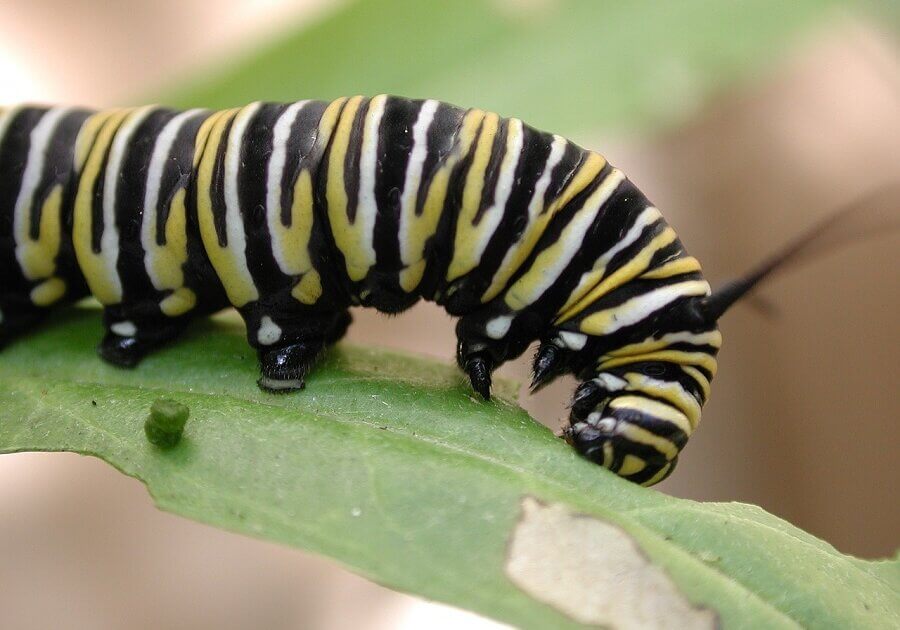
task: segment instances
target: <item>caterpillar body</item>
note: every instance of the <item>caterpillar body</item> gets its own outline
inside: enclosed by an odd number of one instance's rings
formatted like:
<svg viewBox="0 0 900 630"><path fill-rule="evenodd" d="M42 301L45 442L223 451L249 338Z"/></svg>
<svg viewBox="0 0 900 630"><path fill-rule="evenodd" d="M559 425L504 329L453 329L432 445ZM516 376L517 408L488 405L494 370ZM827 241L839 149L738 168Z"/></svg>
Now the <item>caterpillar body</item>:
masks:
<svg viewBox="0 0 900 630"><path fill-rule="evenodd" d="M356 304L399 313L420 299L434 300L458 319L457 361L479 393L489 398L492 370L538 341L533 385L536 389L565 372L582 380L574 395L566 438L582 455L635 482L651 485L670 475L707 399L721 341L715 320L744 289L712 294L699 265L647 197L600 155L514 119L438 102L381 95L284 104L258 103L227 111L175 110L155 106L94 112L75 108L22 106L0 110L0 346L29 328L52 308L92 294L103 305L106 333L98 349L102 359L127 367L178 335L190 320L232 305L246 321L248 341L258 352L263 390L298 390L321 351L341 338L350 323L348 308Z"/></svg>

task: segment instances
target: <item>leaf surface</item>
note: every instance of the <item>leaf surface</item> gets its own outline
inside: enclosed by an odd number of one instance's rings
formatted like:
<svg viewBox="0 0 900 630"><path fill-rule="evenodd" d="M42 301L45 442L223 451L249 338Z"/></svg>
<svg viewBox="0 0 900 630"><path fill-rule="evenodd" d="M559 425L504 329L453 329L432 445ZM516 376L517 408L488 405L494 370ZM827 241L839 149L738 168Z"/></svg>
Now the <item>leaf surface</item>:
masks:
<svg viewBox="0 0 900 630"><path fill-rule="evenodd" d="M160 508L212 525L322 553L387 586L467 608L524 627L576 626L569 609L534 599L510 571L510 544L526 503L532 500L614 527L671 580L677 592L696 609L711 611L728 627L891 627L900 623L900 572L897 561L865 562L841 554L826 543L755 507L738 504L706 504L673 498L629 483L577 457L569 447L511 402L510 390L489 404L474 398L454 367L378 350L344 347L332 351L309 379L307 390L293 395L269 395L257 390L255 357L245 343L242 326L229 316L196 326L182 341L161 351L130 372L107 366L95 356L92 340L100 338L99 312L83 306L58 315L42 330L11 345L0 356L0 451L70 451L97 456L145 483ZM153 401L164 395L188 406L191 414L181 443L167 451L151 446L142 427ZM587 554L604 552L603 535L573 541ZM565 565L545 556L545 572L566 574Z"/></svg>

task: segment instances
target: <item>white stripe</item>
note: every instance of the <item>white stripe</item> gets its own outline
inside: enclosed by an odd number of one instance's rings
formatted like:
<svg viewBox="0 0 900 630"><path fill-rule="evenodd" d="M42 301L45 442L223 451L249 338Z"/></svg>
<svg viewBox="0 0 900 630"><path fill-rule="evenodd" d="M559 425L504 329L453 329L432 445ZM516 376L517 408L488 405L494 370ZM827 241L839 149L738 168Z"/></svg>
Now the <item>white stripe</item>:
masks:
<svg viewBox="0 0 900 630"><path fill-rule="evenodd" d="M374 248L374 231L378 208L375 195L377 156L379 135L379 128L387 99L386 97L374 97L370 104L370 108L366 113L359 168L360 172L359 189L356 209L355 222L359 224L359 230L362 240L360 244L364 251L370 267L376 263L376 254Z"/></svg>
<svg viewBox="0 0 900 630"><path fill-rule="evenodd" d="M30 136L30 146L26 164L14 210L14 230L16 245L16 256L23 273L29 280L37 280L25 267L24 257L28 249L28 245L32 240L30 236L30 219L33 209L34 195L43 175L45 165L47 148L62 118L70 112L70 108L56 108L48 111L33 129Z"/></svg>
<svg viewBox="0 0 900 630"><path fill-rule="evenodd" d="M543 169L542 173L535 185L535 189L528 207L528 221L519 241L511 245L508 249L492 280L489 291L497 281L499 274L504 271L509 277L515 270L507 269L513 257L517 255L522 246L524 241L537 217L545 210L545 196L552 179L553 172L563 157L568 142L565 138L555 135L551 146L551 150Z"/></svg>
<svg viewBox="0 0 900 630"><path fill-rule="evenodd" d="M654 206L649 206L637 216L634 223L628 231L617 243L601 256L594 265L594 269L598 269L605 268L613 257L636 241L643 232L645 227L654 223L661 219L662 215Z"/></svg>
<svg viewBox="0 0 900 630"><path fill-rule="evenodd" d="M100 256L106 269L106 274L112 284L117 295L122 296L121 279L118 274L117 265L119 253L119 236L115 222L116 198L121 169L131 137L137 128L155 107L147 106L128 116L126 121L116 132L110 151L104 177L103 204L103 230L100 241Z"/></svg>
<svg viewBox="0 0 900 630"><path fill-rule="evenodd" d="M645 227L663 218L661 214L654 206L649 206L637 216L632 225L626 233L619 241L596 260L591 270L583 273L571 295L577 295L584 291L588 284L595 286L599 283L598 271L602 271L601 276L605 276L605 269L613 257L634 243L641 236ZM585 298L585 294L572 303L572 307L577 305Z"/></svg>
<svg viewBox="0 0 900 630"><path fill-rule="evenodd" d="M165 167L169 160L172 147L184 124L190 119L205 110L194 109L182 113L174 117L163 127L156 140L148 169L146 188L142 217L141 242L147 260L146 269L151 280L157 290L162 290L166 288L154 272L156 268L152 261L158 251L157 244L157 208Z"/></svg>
<svg viewBox="0 0 900 630"><path fill-rule="evenodd" d="M528 208L529 224L544 210L544 198L548 187L552 179L553 172L563 157L568 143L566 139L559 136L555 135L548 158L542 173L535 186L535 190Z"/></svg>
<svg viewBox="0 0 900 630"><path fill-rule="evenodd" d="M411 260L418 252L411 251L408 235L410 227L411 218L415 213L423 168L427 153L427 135L434 118L439 102L435 100L427 100L422 105L413 129L413 146L407 166L401 204L399 240L402 262L406 265L410 265L419 261Z"/></svg>
<svg viewBox="0 0 900 630"><path fill-rule="evenodd" d="M300 112L310 101L306 100L291 104L280 116L273 127L273 151L268 164L267 185L267 198L266 205L268 230L271 237L272 250L280 269L286 274L294 273L287 261L285 253L282 248L284 243L281 239L275 237L282 222L282 184L291 130Z"/></svg>
<svg viewBox="0 0 900 630"><path fill-rule="evenodd" d="M229 133L225 159L224 186L224 198L226 209L226 227L227 249L237 265L247 282L254 285L246 260L246 237L241 212L239 193L239 173L241 158L241 146L246 129L253 117L261 106L261 103L257 102L242 108L235 118Z"/></svg>
<svg viewBox="0 0 900 630"><path fill-rule="evenodd" d="M501 166L494 192L494 203L482 213L476 234L478 241L470 244L476 260L481 260L489 242L500 223L513 188L515 172L521 156L524 139L523 122L514 118L509 120L507 136L506 151Z"/></svg>
<svg viewBox="0 0 900 630"><path fill-rule="evenodd" d="M557 241L553 243L551 247L561 242L564 247L563 252L552 261L550 265L538 270L541 274L539 281L535 283L530 292L517 297L525 305L531 304L538 300L544 292L554 284L582 246L586 233L595 220L601 209L625 178L624 174L617 169L613 169L591 195L565 228ZM513 290L520 289L518 281Z"/></svg>
<svg viewBox="0 0 900 630"><path fill-rule="evenodd" d="M698 333L687 331L682 331L666 334L658 337L654 336L647 337L642 341L635 342L610 351L600 358L604 360L640 355L665 349L673 344L685 342L697 346L708 345L718 349L721 345L723 335L717 330Z"/></svg>
<svg viewBox="0 0 900 630"><path fill-rule="evenodd" d="M624 327L637 323L675 300L692 295L705 295L709 293L709 287L708 282L697 280L678 283L662 287L628 300L620 305L589 316L586 320L594 316L614 312L615 316L604 330L604 334L609 334Z"/></svg>

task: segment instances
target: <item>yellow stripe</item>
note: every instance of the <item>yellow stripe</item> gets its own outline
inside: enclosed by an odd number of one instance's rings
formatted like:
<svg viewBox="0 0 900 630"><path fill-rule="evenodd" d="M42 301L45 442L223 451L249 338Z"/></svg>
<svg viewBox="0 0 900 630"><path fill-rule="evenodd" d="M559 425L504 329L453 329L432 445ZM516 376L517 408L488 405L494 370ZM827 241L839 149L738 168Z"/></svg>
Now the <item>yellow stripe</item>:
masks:
<svg viewBox="0 0 900 630"><path fill-rule="evenodd" d="M671 333L659 338L650 338L638 343L626 345L607 353L604 358L639 355L666 348L675 343L689 343L693 345L706 345L717 348L721 347L722 334L717 330L700 333L693 333L687 332Z"/></svg>
<svg viewBox="0 0 900 630"><path fill-rule="evenodd" d="M673 463L669 462L664 465L654 476L647 480L641 483L642 486L647 487L654 485L663 479L668 473Z"/></svg>
<svg viewBox="0 0 900 630"><path fill-rule="evenodd" d="M314 268L309 247L314 219L314 185L310 169L304 169L300 173L294 183L290 226L286 226L280 221L276 222L275 232L271 237L279 242L285 265L285 272L294 275L303 275L292 290L293 297L302 303L311 305L316 303L323 293L320 274ZM347 99L342 98L329 103L319 121L316 139L317 147L321 148L327 145L338 123L338 115Z"/></svg>
<svg viewBox="0 0 900 630"><path fill-rule="evenodd" d="M672 277L701 271L701 267L696 258L688 256L673 260L660 266L650 270L641 275L641 279L663 279Z"/></svg>
<svg viewBox="0 0 900 630"><path fill-rule="evenodd" d="M94 253L92 246L92 238L94 190L108 151L118 129L129 115L136 110L127 109L97 114L86 123L85 127L91 126L88 130L82 129L83 133L91 135L92 143L88 145L83 144L76 150L87 151L84 155L76 158L76 164L83 164L83 170L80 174L74 207L73 244L78 263L94 297L103 305L115 304L121 301L121 287L117 278L111 277L102 253ZM78 142L83 142L81 133Z"/></svg>
<svg viewBox="0 0 900 630"><path fill-rule="evenodd" d="M207 116L201 124L196 135L194 143L193 168L196 170L204 153L208 140L211 131L220 118L228 113L230 110L214 112Z"/></svg>
<svg viewBox="0 0 900 630"><path fill-rule="evenodd" d="M558 210L566 206L574 196L583 191L590 183L594 181L605 166L607 162L601 155L594 153L589 153L584 161L564 189L533 222L530 222L509 260L496 272L491 284L482 297L482 303L490 301L503 291L512 275L518 270L536 246L548 223Z"/></svg>
<svg viewBox="0 0 900 630"><path fill-rule="evenodd" d="M664 456L667 460L671 460L675 458L679 451L676 445L669 440L647 430L630 423L620 423L617 429L617 433L636 443L651 446Z"/></svg>
<svg viewBox="0 0 900 630"><path fill-rule="evenodd" d="M676 381L662 381L648 377L642 374L629 373L624 376L630 385L630 391L642 392L655 397L663 399L679 411L688 419L690 426L686 432L689 436L699 423L701 413L701 407L697 400Z"/></svg>
<svg viewBox="0 0 900 630"><path fill-rule="evenodd" d="M85 166L90 152L99 132L110 119L121 114L122 110L114 109L96 113L89 117L83 124L80 129L76 139L74 157L74 167L76 172L80 172Z"/></svg>
<svg viewBox="0 0 900 630"><path fill-rule="evenodd" d="M698 366L708 371L714 377L717 367L717 360L712 356L704 352L687 352L675 350L663 350L642 355L608 359L601 359L598 365L598 371L606 371L612 368L637 362L650 361L669 361L679 365L687 371L687 366Z"/></svg>
<svg viewBox="0 0 900 630"><path fill-rule="evenodd" d="M574 197L585 189L590 184L595 180L607 163L606 159L603 156L590 151L581 166L565 188L549 207L547 211L552 214L569 204Z"/></svg>
<svg viewBox="0 0 900 630"><path fill-rule="evenodd" d="M627 454L623 456L622 464L617 472L618 475L625 476L635 474L643 470L646 466L646 462L639 457L631 454Z"/></svg>
<svg viewBox="0 0 900 630"><path fill-rule="evenodd" d="M407 292L412 292L420 283L426 267L425 250L426 243L436 232L444 206L448 190L449 181L454 168L468 155L477 136L478 130L486 114L483 110L473 109L466 112L453 150L432 178L426 192L421 214L415 216L415 207L410 208L411 212L408 216L409 226L407 236L407 245L409 253L409 266L400 273L400 286Z"/></svg>
<svg viewBox="0 0 900 630"><path fill-rule="evenodd" d="M359 226L351 223L348 214L348 199L346 189L345 161L355 116L363 100L363 96L355 96L348 100L341 111L328 159L326 193L329 222L336 245L344 257L349 278L353 281L362 280L368 272L369 266L364 253L359 251ZM330 104L329 109L338 102Z"/></svg>
<svg viewBox="0 0 900 630"><path fill-rule="evenodd" d="M219 146L229 140L223 137L224 132L229 123L238 115L240 109L232 109L220 113L211 127L199 164L197 179L197 201L198 217L202 240L208 256L232 304L238 308L258 298L258 293L254 284L239 260L238 255L243 256L243 252L234 252L231 248L233 244L229 242L225 247L220 246L216 229L212 197L213 181L213 173Z"/></svg>
<svg viewBox="0 0 900 630"><path fill-rule="evenodd" d="M290 275L300 275L311 270L313 266L309 250L309 243L311 236L313 221L313 186L311 174L308 169L302 169L294 183L290 225L286 227L282 221L277 221L274 225L275 231L271 234L272 240L277 240L284 259L284 272Z"/></svg>
<svg viewBox="0 0 900 630"><path fill-rule="evenodd" d="M30 293L30 300L37 306L44 307L52 305L61 299L66 291L66 283L60 278L56 277L52 277L35 286Z"/></svg>
<svg viewBox="0 0 900 630"><path fill-rule="evenodd" d="M61 222L61 210L63 191L62 185L55 185L48 195L41 209L38 239L32 240L29 234L21 235L26 237L18 243L17 254L23 274L28 280L35 280L49 278L54 274L62 235ZM30 208L26 208L27 218L25 224L30 225Z"/></svg>
<svg viewBox="0 0 900 630"><path fill-rule="evenodd" d="M535 301L555 284L584 241L585 233L593 223L601 209L625 178L623 172L613 168L585 201L568 223L555 242L548 246L539 253L527 271L507 290L504 300L512 310L519 311Z"/></svg>
<svg viewBox="0 0 900 630"><path fill-rule="evenodd" d="M171 200L164 229L165 245L159 245L157 237L155 224L151 226L152 234L150 241L150 251L146 252L145 260L157 289L162 291L169 290L174 291L159 304L164 314L171 317L181 315L192 309L196 303L196 295L184 285L183 265L188 261L187 234L186 188L179 188Z"/></svg>
<svg viewBox="0 0 900 630"><path fill-rule="evenodd" d="M492 152L492 148L499 129L500 120L497 114L487 113L484 118L472 161L467 173L462 195L462 201L455 236L453 257L447 269L447 280L451 281L469 272L478 265L481 255L475 248L476 242L480 241L488 227L488 222L484 220L475 225L475 218L480 207L487 173L486 172Z"/></svg>
<svg viewBox="0 0 900 630"><path fill-rule="evenodd" d="M710 382L702 372L690 366L682 365L681 369L698 383L703 393L703 400L705 401L709 399L711 386ZM713 375L715 372L713 369Z"/></svg>
<svg viewBox="0 0 900 630"><path fill-rule="evenodd" d="M642 274L649 266L654 255L659 251L674 242L678 238L675 232L671 227L667 227L627 262L605 279L590 289L593 282L588 282L584 288L573 293L561 310L562 311L555 321L556 325L564 323L613 290L620 287ZM591 280L600 280L606 271L606 267L589 273Z"/></svg>

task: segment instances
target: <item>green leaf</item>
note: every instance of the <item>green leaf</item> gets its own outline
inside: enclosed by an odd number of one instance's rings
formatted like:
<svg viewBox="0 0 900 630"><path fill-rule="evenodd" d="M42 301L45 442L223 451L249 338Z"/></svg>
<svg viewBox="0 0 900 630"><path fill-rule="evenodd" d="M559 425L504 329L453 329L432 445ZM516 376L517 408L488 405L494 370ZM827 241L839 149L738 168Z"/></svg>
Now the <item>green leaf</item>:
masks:
<svg viewBox="0 0 900 630"><path fill-rule="evenodd" d="M330 353L309 380L307 390L293 395L267 395L256 388L256 363L239 323L226 317L196 326L184 340L161 351L130 372L110 367L94 356L93 343L101 334L99 312L92 308L77 308L54 316L48 326L0 352L0 452L39 450L91 453L145 483L159 507L209 524L322 553L387 586L468 608L523 627L569 627L597 596L644 603L665 615L676 615L670 597L683 598L688 612L708 621L715 615L727 627L897 627L900 622L900 563L859 561L757 508L738 504L705 504L680 500L629 483L582 459L510 401L509 391L490 404L474 398L455 368L382 351L343 347ZM147 442L142 426L154 401L163 395L191 408L182 441L167 450ZM619 566L633 566L638 574L601 586ZM547 575L566 585L564 594L540 586ZM659 580L670 582L669 600L660 595ZM636 579L662 570L654 579Z"/></svg>
<svg viewBox="0 0 900 630"><path fill-rule="evenodd" d="M836 0L744 0L735 3L718 0L681 0L674 2L571 0L538 0L520 4L507 0L451 0L431 3L420 0L370 0L354 2L306 30L288 34L244 59L221 65L160 100L187 106L232 107L259 100L292 101L307 98L331 98L344 95L388 93L438 99L520 117L532 125L583 140L599 129L639 129L682 121L711 96L778 58L797 34L828 17L831 9L851 2Z"/></svg>

